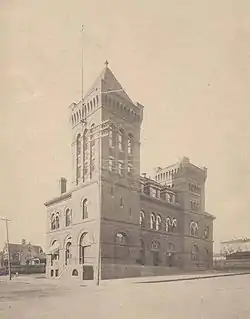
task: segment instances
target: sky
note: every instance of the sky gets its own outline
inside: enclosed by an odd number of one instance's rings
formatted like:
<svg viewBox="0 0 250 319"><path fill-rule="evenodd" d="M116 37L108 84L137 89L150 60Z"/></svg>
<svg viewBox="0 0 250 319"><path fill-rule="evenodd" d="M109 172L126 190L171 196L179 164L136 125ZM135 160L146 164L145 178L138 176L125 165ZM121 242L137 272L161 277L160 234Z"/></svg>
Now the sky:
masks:
<svg viewBox="0 0 250 319"><path fill-rule="evenodd" d="M83 41L84 93L90 87L103 68L107 58L111 69L131 98L145 106L141 140L141 171L150 172L154 167L171 165L180 157L188 156L194 164L208 167L206 194L206 210L216 216L214 227L214 239L218 250L220 240L250 236L250 200L249 193L250 171L250 129L249 125L250 111L250 40L250 2L246 0L174 0L151 1L141 0L95 0L89 1L81 0L28 0L24 1L10 0L0 0L0 38L1 42L0 63L0 144L1 154L0 215L10 218L9 229L11 242L19 242L23 238L35 244L45 244L46 211L43 203L58 194L58 179L63 175L71 180L71 132L68 106L81 98L81 23L85 29ZM4 223L0 221L0 248L6 239Z"/></svg>

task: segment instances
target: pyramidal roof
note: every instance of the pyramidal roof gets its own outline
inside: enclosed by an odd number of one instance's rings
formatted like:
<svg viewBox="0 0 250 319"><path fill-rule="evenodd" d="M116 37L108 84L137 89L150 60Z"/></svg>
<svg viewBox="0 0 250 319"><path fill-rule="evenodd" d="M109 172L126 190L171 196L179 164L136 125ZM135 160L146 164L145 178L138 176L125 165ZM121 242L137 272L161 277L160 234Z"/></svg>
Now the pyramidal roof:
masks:
<svg viewBox="0 0 250 319"><path fill-rule="evenodd" d="M106 92L114 93L118 95L122 98L126 100L131 103L133 103L121 85L112 72L108 66L108 62L106 60L105 65L105 66L101 73L95 81L91 88L90 89L85 96L86 97L91 94L91 92L98 90L101 93L108 93Z"/></svg>

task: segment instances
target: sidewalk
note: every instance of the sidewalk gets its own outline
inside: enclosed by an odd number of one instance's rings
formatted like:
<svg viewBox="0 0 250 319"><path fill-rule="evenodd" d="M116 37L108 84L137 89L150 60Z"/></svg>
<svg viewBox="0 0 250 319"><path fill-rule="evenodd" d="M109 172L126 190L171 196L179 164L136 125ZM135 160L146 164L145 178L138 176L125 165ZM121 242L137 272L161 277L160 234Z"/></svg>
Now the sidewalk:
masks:
<svg viewBox="0 0 250 319"><path fill-rule="evenodd" d="M104 287L109 285L130 284L155 283L163 283L180 281L197 280L213 278L232 276L246 275L250 275L250 270L246 271L224 272L215 271L184 274L175 275L175 274L163 276L141 277L128 278L116 279L103 280L100 282L100 286ZM70 278L66 280L54 279L47 278L43 275L21 275L17 277L13 276L10 282L8 276L0 276L0 284L9 282L18 283L30 284L34 283L38 284L40 281L42 285L61 286L87 286L91 287L96 286L95 281L90 281L70 280Z"/></svg>

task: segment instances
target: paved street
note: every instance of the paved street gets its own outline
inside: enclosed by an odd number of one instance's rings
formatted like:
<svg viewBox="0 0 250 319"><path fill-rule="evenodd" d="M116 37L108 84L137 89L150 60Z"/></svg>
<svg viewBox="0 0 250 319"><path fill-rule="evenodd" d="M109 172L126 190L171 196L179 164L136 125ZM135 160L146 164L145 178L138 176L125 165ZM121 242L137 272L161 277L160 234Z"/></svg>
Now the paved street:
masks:
<svg viewBox="0 0 250 319"><path fill-rule="evenodd" d="M57 281L50 282L45 279L37 279L26 281L19 278L10 282L0 282L0 319L22 319L47 318L76 319L88 316L92 319L106 319L141 318L146 319L150 318L193 319L232 319L230 318L250 319L250 275L239 275L235 276L201 279L185 281L148 283L145 279L140 282L122 281L108 282L99 287L74 285L70 286L65 285L59 286Z"/></svg>

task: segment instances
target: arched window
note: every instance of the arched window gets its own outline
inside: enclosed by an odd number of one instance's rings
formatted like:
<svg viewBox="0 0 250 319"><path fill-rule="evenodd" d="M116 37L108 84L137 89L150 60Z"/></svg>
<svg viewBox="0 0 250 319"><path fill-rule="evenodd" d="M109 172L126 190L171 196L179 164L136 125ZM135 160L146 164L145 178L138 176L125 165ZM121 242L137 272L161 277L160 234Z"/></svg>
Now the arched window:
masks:
<svg viewBox="0 0 250 319"><path fill-rule="evenodd" d="M205 239L209 239L209 232L210 234L209 230L209 226L206 226L204 230L204 237Z"/></svg>
<svg viewBox="0 0 250 319"><path fill-rule="evenodd" d="M119 151L123 152L124 150L124 130L122 129L120 129L118 133L118 145Z"/></svg>
<svg viewBox="0 0 250 319"><path fill-rule="evenodd" d="M87 199L84 199L82 202L82 219L84 219L88 218L88 203Z"/></svg>
<svg viewBox="0 0 250 319"><path fill-rule="evenodd" d="M68 208L67 207L65 214L65 226L67 227L71 225L72 219L72 213L70 209Z"/></svg>
<svg viewBox="0 0 250 319"><path fill-rule="evenodd" d="M93 137L94 131L93 133L95 125L93 124L91 125L90 140L90 178L92 178L92 175L95 169L95 142L94 135Z"/></svg>
<svg viewBox="0 0 250 319"><path fill-rule="evenodd" d="M197 222L195 222L195 236L198 236L199 228L199 226Z"/></svg>
<svg viewBox="0 0 250 319"><path fill-rule="evenodd" d="M162 220L160 215L157 215L156 220L156 230L159 230L157 231L161 230L161 228Z"/></svg>
<svg viewBox="0 0 250 319"><path fill-rule="evenodd" d="M67 242L65 252L65 265L69 265L72 257L71 248L71 242L69 242L71 241Z"/></svg>
<svg viewBox="0 0 250 319"><path fill-rule="evenodd" d="M145 227L145 214L141 209L140 214L140 227L143 228Z"/></svg>
<svg viewBox="0 0 250 319"><path fill-rule="evenodd" d="M128 136L128 155L131 156L132 156L133 152L133 136L134 135L130 134Z"/></svg>
<svg viewBox="0 0 250 319"><path fill-rule="evenodd" d="M118 173L120 176L124 176L124 161L120 160L118 162Z"/></svg>
<svg viewBox="0 0 250 319"><path fill-rule="evenodd" d="M117 234L116 232L115 241L116 243L122 245L127 245L127 235L125 233L119 232Z"/></svg>
<svg viewBox="0 0 250 319"><path fill-rule="evenodd" d="M191 221L190 226L190 235L193 236L198 236L199 227L197 222Z"/></svg>
<svg viewBox="0 0 250 319"><path fill-rule="evenodd" d="M57 213L55 219L55 229L59 229L60 228L60 224L59 213Z"/></svg>
<svg viewBox="0 0 250 319"><path fill-rule="evenodd" d="M78 272L75 268L72 272L72 276L78 276Z"/></svg>
<svg viewBox="0 0 250 319"><path fill-rule="evenodd" d="M172 223L170 217L167 217L166 220L166 232L171 232L172 230Z"/></svg>
<svg viewBox="0 0 250 319"><path fill-rule="evenodd" d="M160 248L160 242L157 240L153 240L151 245L151 249L155 250L159 250Z"/></svg>
<svg viewBox="0 0 250 319"><path fill-rule="evenodd" d="M128 240L128 236L123 232L117 232L115 235L114 255L114 259L117 260L124 260L126 261L129 257L129 251Z"/></svg>
<svg viewBox="0 0 250 319"><path fill-rule="evenodd" d="M173 218L172 223L172 232L175 232L177 228L177 222L176 218Z"/></svg>
<svg viewBox="0 0 250 319"><path fill-rule="evenodd" d="M76 142L76 183L78 184L80 180L81 176L81 136L82 135L78 134Z"/></svg>
<svg viewBox="0 0 250 319"><path fill-rule="evenodd" d="M56 228L56 220L54 212L51 217L51 230L55 230Z"/></svg>
<svg viewBox="0 0 250 319"><path fill-rule="evenodd" d="M49 255L51 256L51 266L53 266L55 260L59 260L59 248L60 246L58 241L56 240L54 240L51 245L49 249L48 254Z"/></svg>
<svg viewBox="0 0 250 319"><path fill-rule="evenodd" d="M132 175L133 173L133 166L132 161L128 160L128 167L127 165L128 171L128 175Z"/></svg>
<svg viewBox="0 0 250 319"><path fill-rule="evenodd" d="M90 257L90 249L91 245L89 241L88 235L87 233L83 233L80 238L79 245L79 262L80 264L84 264L85 263L87 258Z"/></svg>
<svg viewBox="0 0 250 319"><path fill-rule="evenodd" d="M156 217L154 213L151 213L150 216L150 229L155 229L156 227Z"/></svg>
<svg viewBox="0 0 250 319"><path fill-rule="evenodd" d="M116 146L116 135L114 127L114 125L110 125L109 132L109 145L112 149L113 148Z"/></svg>
<svg viewBox="0 0 250 319"><path fill-rule="evenodd" d="M86 128L83 134L83 180L84 182L86 178L88 173L88 151L87 134L87 130Z"/></svg>

